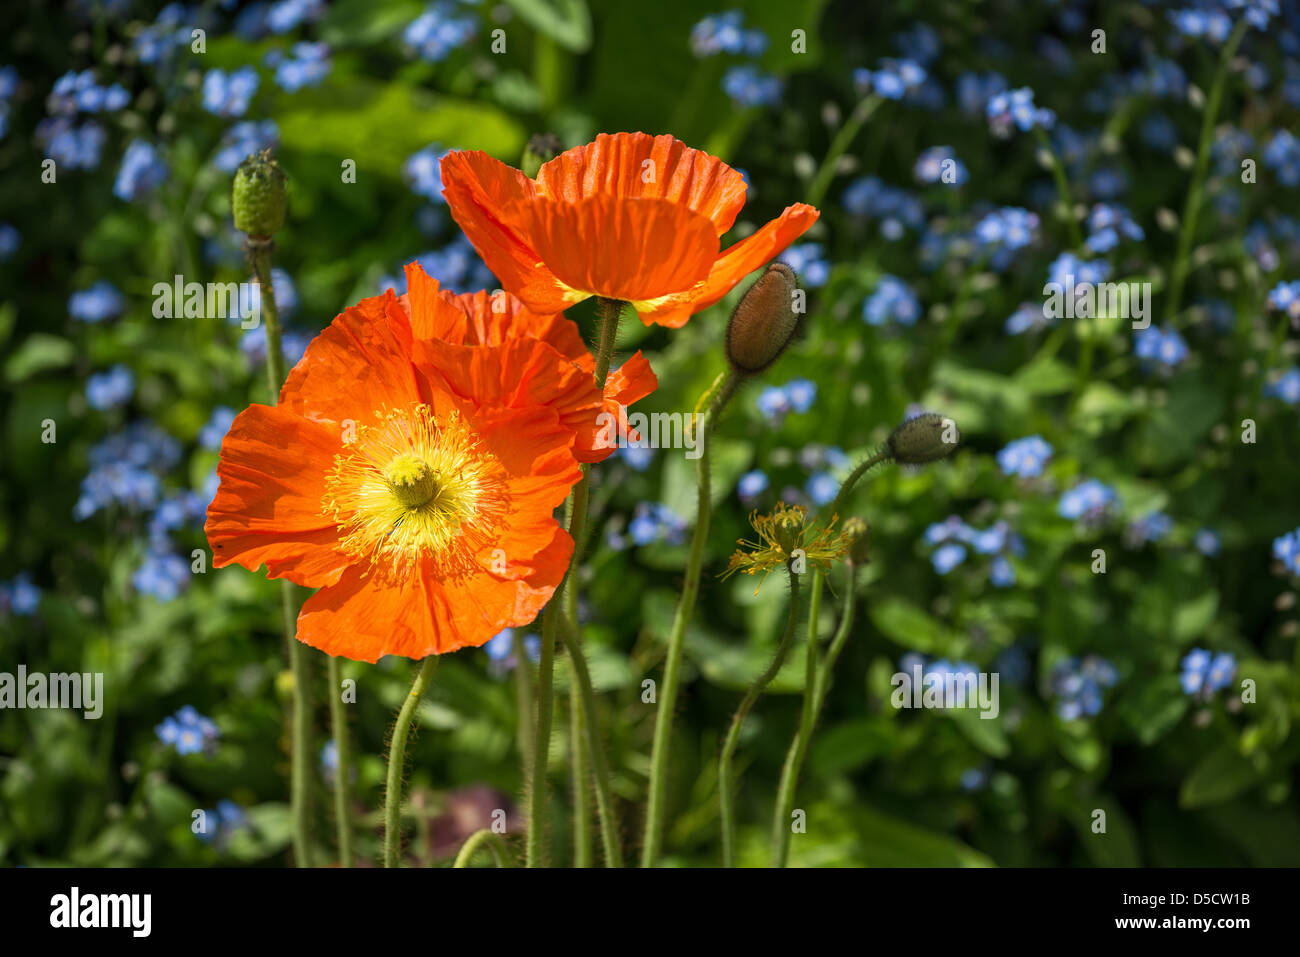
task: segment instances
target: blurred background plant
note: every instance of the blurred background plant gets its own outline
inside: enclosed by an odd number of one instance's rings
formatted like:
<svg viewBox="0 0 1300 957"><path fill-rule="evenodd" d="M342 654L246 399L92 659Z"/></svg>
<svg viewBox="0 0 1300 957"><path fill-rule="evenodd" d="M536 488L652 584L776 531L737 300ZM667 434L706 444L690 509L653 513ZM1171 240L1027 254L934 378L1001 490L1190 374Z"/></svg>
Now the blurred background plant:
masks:
<svg viewBox="0 0 1300 957"><path fill-rule="evenodd" d="M668 861L717 863L717 752L737 699L769 662L784 623L783 589L718 578L752 508L829 505L843 479L906 415L938 410L961 423L964 450L927 471L888 468L857 489L847 510L870 521L873 553L857 579L859 608L797 790L808 828L791 842L792 864L1294 864L1300 857L1297 618L1300 506L1294 493L1298 415L1300 10L1288 0L893 2L757 0L714 11L682 0L643 5L601 0L363 0L180 4L17 0L0 46L0 377L0 670L105 672L105 713L0 710L0 861L11 864L283 864L288 858L286 667L275 584L237 568L212 571L201 529L220 443L236 409L266 399L264 330L217 319L156 317L154 284L251 278L230 219L230 174L246 154L273 145L291 180L290 223L278 234L275 283L290 364L340 308L402 282L401 265L413 259L458 293L497 285L446 213L436 161L448 148L479 148L514 164L535 132L576 146L601 131L670 132L746 171L752 187L737 237L799 198L823 207L818 227L782 258L801 275L810 306L805 338L732 404L713 446L715 511L698 611L690 629L669 796ZM639 832L654 716L641 682L659 675L694 508L693 464L680 451L627 448L596 472L594 555L584 570L584 632L627 843ZM531 628L448 658L423 704L410 759L410 861L441 864L521 792L517 682L537 648ZM796 647L743 730L737 860L763 864L782 761L799 719L803 646ZM662 385L637 411L687 411L723 368L722 329L741 288L678 332L623 323L619 350L646 349ZM352 722L358 859L375 859L386 729L411 680L407 661L342 666L357 686ZM915 664L934 671L996 670L1002 675L1000 716L890 708L890 676ZM1121 316L1045 319L1042 285L1066 278L1152 283L1152 327L1136 332ZM556 804L569 805L567 735L555 735ZM334 860L329 800L317 800L319 859ZM317 761L322 793L335 771L328 741ZM563 718L570 676L561 657L555 680ZM317 694L319 740L329 727L326 699ZM570 314L590 332L590 302Z"/></svg>

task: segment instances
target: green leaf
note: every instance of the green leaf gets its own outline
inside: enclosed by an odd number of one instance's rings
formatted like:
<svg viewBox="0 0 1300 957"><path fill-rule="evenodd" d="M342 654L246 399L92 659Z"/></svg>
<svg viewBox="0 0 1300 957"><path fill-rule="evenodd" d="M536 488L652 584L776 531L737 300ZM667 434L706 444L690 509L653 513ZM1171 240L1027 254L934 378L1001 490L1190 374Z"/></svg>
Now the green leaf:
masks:
<svg viewBox="0 0 1300 957"><path fill-rule="evenodd" d="M20 382L38 373L70 364L76 356L75 348L71 342L63 338L43 333L33 333L8 357L4 368L6 380L12 384Z"/></svg>
<svg viewBox="0 0 1300 957"><path fill-rule="evenodd" d="M960 640L942 623L903 598L886 598L871 604L869 614L876 627L884 634L902 647L926 653L952 654Z"/></svg>
<svg viewBox="0 0 1300 957"><path fill-rule="evenodd" d="M584 0L506 0L507 5L511 7L525 23L554 40L562 46L574 53L584 53L590 48L592 39L592 25L589 11Z"/></svg>
<svg viewBox="0 0 1300 957"><path fill-rule="evenodd" d="M1244 757L1234 748L1224 745L1207 754L1189 774L1182 784L1179 799L1180 806L1188 809L1223 803L1230 800L1259 782L1261 776L1251 761Z"/></svg>

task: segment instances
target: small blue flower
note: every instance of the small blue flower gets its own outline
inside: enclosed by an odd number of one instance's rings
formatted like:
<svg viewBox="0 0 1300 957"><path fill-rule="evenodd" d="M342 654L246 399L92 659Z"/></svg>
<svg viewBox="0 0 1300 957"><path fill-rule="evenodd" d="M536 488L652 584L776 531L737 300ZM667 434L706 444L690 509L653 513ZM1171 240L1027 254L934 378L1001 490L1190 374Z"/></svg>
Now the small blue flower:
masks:
<svg viewBox="0 0 1300 957"><path fill-rule="evenodd" d="M216 451L220 449L223 441L236 415L234 410L225 406L218 406L213 411L209 419L201 429L198 436L198 440L201 447L210 451Z"/></svg>
<svg viewBox="0 0 1300 957"><path fill-rule="evenodd" d="M457 49L465 45L477 32L479 25L477 17L451 3L439 1L429 5L421 15L407 25L403 33L403 41L418 57L427 62L441 62Z"/></svg>
<svg viewBox="0 0 1300 957"><path fill-rule="evenodd" d="M75 292L69 297L68 306L69 315L73 318L86 323L97 323L120 315L125 307L124 297L109 280L99 280L86 289Z"/></svg>
<svg viewBox="0 0 1300 957"><path fill-rule="evenodd" d="M167 179L168 167L155 147L143 140L133 140L126 148L113 190L115 196L126 201L134 201L155 189Z"/></svg>
<svg viewBox="0 0 1300 957"><path fill-rule="evenodd" d="M41 589L36 586L27 572L21 572L8 583L0 583L0 607L17 616L32 617L38 610L42 594Z"/></svg>
<svg viewBox="0 0 1300 957"><path fill-rule="evenodd" d="M738 107L757 107L778 105L784 88L779 77L764 73L756 67L747 64L730 68L722 77L722 89Z"/></svg>
<svg viewBox="0 0 1300 957"><path fill-rule="evenodd" d="M245 114L259 86L259 75L254 67L242 67L231 71L215 68L208 71L204 78L202 90L202 107L209 112L221 117L237 117Z"/></svg>
<svg viewBox="0 0 1300 957"><path fill-rule="evenodd" d="M911 287L902 280L887 274L882 276L873 294L863 304L863 318L869 325L882 326L892 321L904 326L914 326L920 316L921 310L919 301Z"/></svg>
<svg viewBox="0 0 1300 957"><path fill-rule="evenodd" d="M1221 541L1219 535L1212 530L1203 528L1196 532L1194 539L1194 545L1200 553L1208 557L1215 557L1221 549Z"/></svg>
<svg viewBox="0 0 1300 957"><path fill-rule="evenodd" d="M1038 434L1026 438L1013 441L997 453L997 461L1004 474L1030 478L1041 475L1044 467L1053 454L1053 447Z"/></svg>
<svg viewBox="0 0 1300 957"><path fill-rule="evenodd" d="M191 577L190 566L178 555L152 545L142 565L132 575L132 584L139 593L151 596L163 602L174 600L188 587Z"/></svg>
<svg viewBox="0 0 1300 957"><path fill-rule="evenodd" d="M804 243L790 246L780 255L779 260L789 266L798 276L802 285L807 288L819 288L825 285L829 278L830 264L823 256L823 246L819 243Z"/></svg>
<svg viewBox="0 0 1300 957"><path fill-rule="evenodd" d="M940 575L945 575L963 562L967 555L966 549L961 545L954 543L949 543L941 546L932 553L931 560L934 568Z"/></svg>
<svg viewBox="0 0 1300 957"><path fill-rule="evenodd" d="M279 131L276 123L270 119L259 121L242 121L233 125L222 137L214 162L215 167L223 172L233 174L245 158L262 150L273 147L278 143Z"/></svg>
<svg viewBox="0 0 1300 957"><path fill-rule="evenodd" d="M838 494L840 483L832 476L825 472L817 472L807 480L804 489L810 500L817 506L823 506L833 501Z"/></svg>
<svg viewBox="0 0 1300 957"><path fill-rule="evenodd" d="M1117 501L1115 490L1095 479L1087 479L1062 494L1058 502L1057 511L1060 516L1072 520L1098 520L1108 507Z"/></svg>
<svg viewBox="0 0 1300 957"><path fill-rule="evenodd" d="M121 364L117 364L105 372L89 376L86 385L86 398L91 407L103 411L120 407L130 400L135 391L135 379L129 368Z"/></svg>
<svg viewBox="0 0 1300 957"><path fill-rule="evenodd" d="M279 87L287 92L292 93L304 88L317 86L328 76L332 68L332 63L329 57L329 49L326 44L301 42L292 47L291 56L275 60L275 81Z"/></svg>
<svg viewBox="0 0 1300 957"><path fill-rule="evenodd" d="M324 0L278 0L271 4L266 14L266 25L274 34L284 34L304 23L318 20L323 16L325 9Z"/></svg>
<svg viewBox="0 0 1300 957"><path fill-rule="evenodd" d="M770 485L770 481L767 475L761 470L756 469L748 472L741 476L737 484L737 492L742 501L749 504L758 498Z"/></svg>
<svg viewBox="0 0 1300 957"><path fill-rule="evenodd" d="M918 182L933 184L938 183L958 186L963 185L969 180L969 173L965 165L957 158L953 149L948 146L934 146L922 152L916 161L913 172Z"/></svg>
<svg viewBox="0 0 1300 957"><path fill-rule="evenodd" d="M1275 558L1282 563L1291 574L1300 576L1300 527L1273 540L1272 553Z"/></svg>
<svg viewBox="0 0 1300 957"><path fill-rule="evenodd" d="M1283 372L1275 379L1265 385L1264 392L1266 396L1277 397L1290 406L1300 404L1300 368L1292 367Z"/></svg>
<svg viewBox="0 0 1300 957"><path fill-rule="evenodd" d="M995 135L1008 136L1013 126L1024 133L1035 128L1051 129L1055 122L1055 114L1047 109L1037 107L1034 101L1034 93L1028 86L998 93L989 99L985 107L985 114Z"/></svg>

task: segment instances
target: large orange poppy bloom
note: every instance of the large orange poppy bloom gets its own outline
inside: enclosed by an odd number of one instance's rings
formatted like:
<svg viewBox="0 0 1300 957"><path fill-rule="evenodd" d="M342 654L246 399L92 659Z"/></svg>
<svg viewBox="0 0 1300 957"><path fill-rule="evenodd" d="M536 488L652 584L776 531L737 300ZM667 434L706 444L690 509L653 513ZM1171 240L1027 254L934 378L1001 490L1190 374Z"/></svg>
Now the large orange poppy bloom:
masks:
<svg viewBox="0 0 1300 957"><path fill-rule="evenodd" d="M745 239L720 252L720 238L730 229L744 203L746 188L742 175L712 155L688 147L670 135L600 134L593 143L566 151L542 166L535 180L479 151L452 152L440 163L445 196L454 217L494 275L534 313L556 313L592 295L631 302L644 323L680 328L694 313L718 301L746 275L777 256L817 220L818 210L798 202Z"/></svg>
<svg viewBox="0 0 1300 957"><path fill-rule="evenodd" d="M536 314L506 290L457 294L439 288L437 281L428 276L418 262L406 266L407 292L396 301L406 315L414 338L458 346L497 345L521 336L545 342L591 377L596 363L584 342L575 323L560 314ZM609 422L626 422L626 407L654 391L659 382L640 350L607 376L602 402L590 406L571 401L561 409L564 421L576 432L574 455L583 463L600 462L609 456L616 448L605 440L610 430L602 428L600 413L607 413Z"/></svg>
<svg viewBox="0 0 1300 957"><path fill-rule="evenodd" d="M529 623L552 595L569 565L574 543L552 515L582 475L573 451L575 410L601 408L604 400L589 374L540 337L503 336L499 342L465 345L423 338L392 290L344 311L312 344L290 374L275 406L251 405L236 418L223 444L218 469L220 485L205 526L216 568L234 563L321 590L307 600L298 618L297 638L328 653L371 662L388 653L416 658L484 644L503 628Z"/></svg>

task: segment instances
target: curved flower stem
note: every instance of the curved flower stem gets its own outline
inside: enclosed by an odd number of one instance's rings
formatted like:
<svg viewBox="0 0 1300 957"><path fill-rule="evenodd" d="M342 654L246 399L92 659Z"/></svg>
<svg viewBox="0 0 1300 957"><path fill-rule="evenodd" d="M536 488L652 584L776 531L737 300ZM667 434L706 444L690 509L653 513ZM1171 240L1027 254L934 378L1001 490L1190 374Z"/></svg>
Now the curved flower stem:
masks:
<svg viewBox="0 0 1300 957"><path fill-rule="evenodd" d="M1179 312L1183 287L1191 266L1190 253L1203 196L1204 183L1214 139L1214 127L1223 97L1229 66L1248 28L1248 21L1242 16L1222 49L1218 68L1204 111L1194 174L1183 211L1175 261L1172 270L1165 316L1166 322L1171 322Z"/></svg>
<svg viewBox="0 0 1300 957"><path fill-rule="evenodd" d="M841 513L845 500L859 481L870 469L891 459L891 455L887 448L882 449L856 467L845 480L842 484L836 498L832 501L829 512L832 517L836 517Z"/></svg>
<svg viewBox="0 0 1300 957"><path fill-rule="evenodd" d="M839 159L851 145L854 139L867 121L883 102L882 98L876 95L870 95L859 102L832 141L827 153L815 174L809 189L806 201L809 205L820 206L835 174L835 168Z"/></svg>
<svg viewBox="0 0 1300 957"><path fill-rule="evenodd" d="M336 751L336 762L334 786L335 811L340 867L347 868L352 867L352 829L349 811L351 756L346 717L341 692L341 671L339 659L334 656L327 656L332 734Z"/></svg>
<svg viewBox="0 0 1300 957"><path fill-rule="evenodd" d="M561 619L561 634L572 665L574 685L579 692L584 721L586 740L593 766L602 841L607 867L622 868L623 860L619 837L619 828L613 801L608 763L603 749L590 674L577 635L576 622L566 616Z"/></svg>
<svg viewBox="0 0 1300 957"><path fill-rule="evenodd" d="M724 742L719 762L719 792L723 855L723 867L735 867L735 827L732 765L741 730L749 712L767 687L780 671L792 646L798 614L799 576L790 570L790 590L789 609L785 629L772 662L748 690L734 715Z"/></svg>
<svg viewBox="0 0 1300 957"><path fill-rule="evenodd" d="M384 867L398 867L401 847L401 826L402 782L407 738L420 700L440 662L437 656L431 655L424 659L396 719L390 742L385 795Z"/></svg>
<svg viewBox="0 0 1300 957"><path fill-rule="evenodd" d="M309 648L297 640L294 585L287 579L281 579L281 599L284 631L294 682L291 771L291 816L295 862L301 867L313 867L310 833L311 801L311 704ZM280 326L271 273L272 240L249 237L246 243L247 252L260 288L261 309L266 332L266 364L272 404L277 400L285 377L285 365L282 352Z"/></svg>
<svg viewBox="0 0 1300 957"><path fill-rule="evenodd" d="M590 811L587 798L587 783L588 773L586 753L584 706L577 682L571 679L569 708L570 712L570 754L572 777L574 820L574 868L590 868L592 848Z"/></svg>
<svg viewBox="0 0 1300 957"><path fill-rule="evenodd" d="M837 659L845 644L852 627L854 610L854 587L857 568L851 561L846 566L846 581L840 622L824 660L819 668L808 670L804 698L804 706L798 733L791 743L780 778L772 831L772 867L784 867L787 863L791 833L790 821L798 779L829 685L830 678ZM814 581L814 589L819 590L822 584L820 570Z"/></svg>
<svg viewBox="0 0 1300 957"><path fill-rule="evenodd" d="M697 461L697 515L682 590L669 637L660 698L658 703L652 751L648 802L641 862L643 867L655 866L661 851L672 727L687 625L691 617L697 596L710 517L711 495L709 452L711 432L723 408L739 384L739 377L732 370L706 411L697 421L699 457Z"/></svg>
<svg viewBox="0 0 1300 957"><path fill-rule="evenodd" d="M489 829L481 829L470 836L460 850L453 864L453 868L466 868L480 848L486 846L492 854L498 868L513 868L515 864L505 843L498 834Z"/></svg>

